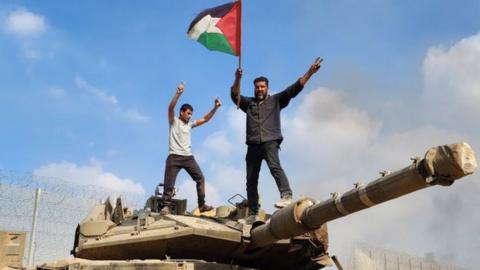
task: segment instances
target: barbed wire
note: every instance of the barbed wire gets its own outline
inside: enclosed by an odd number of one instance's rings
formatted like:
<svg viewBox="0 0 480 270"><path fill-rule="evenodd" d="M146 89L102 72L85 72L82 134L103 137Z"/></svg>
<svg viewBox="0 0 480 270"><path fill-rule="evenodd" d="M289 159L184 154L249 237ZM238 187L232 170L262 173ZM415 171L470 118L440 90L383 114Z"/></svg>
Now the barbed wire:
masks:
<svg viewBox="0 0 480 270"><path fill-rule="evenodd" d="M70 182L54 177L45 177L27 173L20 173L12 171L0 171L0 231L27 231L26 247L24 257L24 266L26 261L32 226L36 190L41 188L41 193L39 198L37 224L34 252L34 262L39 263L69 257L73 246L75 227L84 219L95 204L108 198L121 197L129 207L138 208L143 207L144 196L139 194L125 193L119 194L119 192L101 187Z"/></svg>
<svg viewBox="0 0 480 270"><path fill-rule="evenodd" d="M400 252L396 252L364 244L359 244L355 249L354 247L352 264L354 270L368 270L372 269L383 270L455 270L465 270L465 268L432 261L434 258L427 259Z"/></svg>

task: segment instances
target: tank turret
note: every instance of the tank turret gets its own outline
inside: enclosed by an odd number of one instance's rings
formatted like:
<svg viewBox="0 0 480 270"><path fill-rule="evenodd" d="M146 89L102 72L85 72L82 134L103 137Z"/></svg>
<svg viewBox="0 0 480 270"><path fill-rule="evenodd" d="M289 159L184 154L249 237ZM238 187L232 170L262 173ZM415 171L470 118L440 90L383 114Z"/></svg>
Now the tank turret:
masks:
<svg viewBox="0 0 480 270"><path fill-rule="evenodd" d="M430 148L423 159L416 158L411 165L394 172L384 172L381 177L365 185L356 184L354 188L342 194L335 194L329 199L320 202L304 197L271 215L261 212L260 221L253 224L244 224L243 219L248 215L245 201L234 203L230 206L221 206L207 213L186 213L186 200L174 200L171 204L172 212L168 214L160 213L160 209L164 206L161 197L152 196L144 209L134 211L125 207L119 198L113 206L108 199L105 203L97 205L79 225L76 232L75 243L72 253L75 257L93 260L141 260L152 259L196 262L203 265L201 269L209 269L209 266L201 263L216 262L210 269L230 269L219 267L234 265L251 269L319 269L331 263L327 252L326 223L330 221L396 198L424 188L436 185L449 186L462 177L473 173L477 166L474 152L467 143L460 143Z"/></svg>

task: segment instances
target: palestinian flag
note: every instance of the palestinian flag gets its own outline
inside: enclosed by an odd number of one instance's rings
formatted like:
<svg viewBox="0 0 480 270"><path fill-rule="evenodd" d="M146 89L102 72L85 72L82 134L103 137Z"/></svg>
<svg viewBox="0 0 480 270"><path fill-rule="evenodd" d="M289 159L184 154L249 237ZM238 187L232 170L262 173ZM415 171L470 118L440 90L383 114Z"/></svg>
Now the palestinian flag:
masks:
<svg viewBox="0 0 480 270"><path fill-rule="evenodd" d="M238 56L240 55L241 47L241 1L236 1L212 8L204 10L196 16L196 17L191 23L187 33L190 38L199 42L204 45L207 49L212 50L219 51Z"/></svg>

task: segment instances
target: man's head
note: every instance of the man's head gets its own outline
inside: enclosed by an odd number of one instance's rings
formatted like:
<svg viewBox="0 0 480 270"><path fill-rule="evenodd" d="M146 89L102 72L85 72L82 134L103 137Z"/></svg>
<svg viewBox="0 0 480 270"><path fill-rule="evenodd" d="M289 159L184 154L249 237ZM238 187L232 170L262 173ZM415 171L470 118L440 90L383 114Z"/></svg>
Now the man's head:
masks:
<svg viewBox="0 0 480 270"><path fill-rule="evenodd" d="M190 121L191 118L193 113L193 107L189 104L183 104L180 109L180 113L179 117L182 121L186 122Z"/></svg>
<svg viewBox="0 0 480 270"><path fill-rule="evenodd" d="M263 76L262 76L255 78L253 82L254 86L255 96L258 100L262 101L263 100L267 97L268 93L268 86L269 82L267 78Z"/></svg>

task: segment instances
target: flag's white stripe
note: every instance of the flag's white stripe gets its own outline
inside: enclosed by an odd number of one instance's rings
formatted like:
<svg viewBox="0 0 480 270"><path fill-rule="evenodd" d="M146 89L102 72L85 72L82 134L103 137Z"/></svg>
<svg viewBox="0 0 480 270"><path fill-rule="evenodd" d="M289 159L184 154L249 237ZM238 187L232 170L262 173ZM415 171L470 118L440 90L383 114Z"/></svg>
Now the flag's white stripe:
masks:
<svg viewBox="0 0 480 270"><path fill-rule="evenodd" d="M209 15L207 15L204 17L196 23L188 33L188 35L191 39L196 40L198 39L201 34L205 32L210 33L222 33L221 31L216 25L220 18L214 18Z"/></svg>

